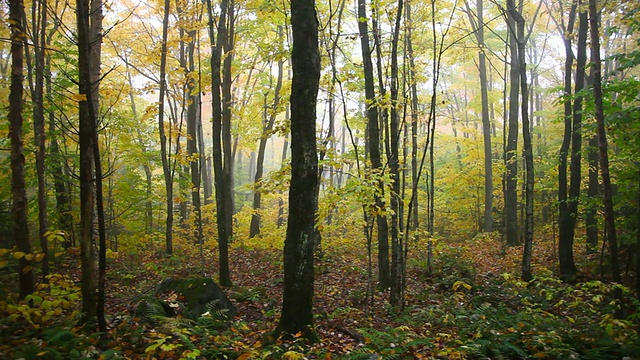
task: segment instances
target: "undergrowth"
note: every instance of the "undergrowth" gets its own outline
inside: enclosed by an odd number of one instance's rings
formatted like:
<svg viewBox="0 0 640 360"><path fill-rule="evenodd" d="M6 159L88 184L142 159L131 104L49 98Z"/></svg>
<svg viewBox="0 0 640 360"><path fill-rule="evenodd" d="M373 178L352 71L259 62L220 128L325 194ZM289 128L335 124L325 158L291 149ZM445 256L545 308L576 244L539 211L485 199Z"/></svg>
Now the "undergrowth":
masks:
<svg viewBox="0 0 640 360"><path fill-rule="evenodd" d="M12 294L0 302L0 358L49 359L331 359L530 359L615 359L640 357L640 341L637 331L640 318L640 304L626 287L591 279L575 284L562 283L541 262L537 263L535 281L524 283L515 275L517 268L496 267L497 259L487 259L478 254L479 246L486 246L491 239L482 238L476 244L456 245L437 244L432 270L428 272L421 253L408 263L406 305L402 310L387 306L387 291L375 292L373 307L366 308L364 259L351 256L349 246L341 246L341 252L326 251L316 278L316 326L320 340L312 345L296 334L289 338L265 340L275 326L279 316L281 287L281 263L277 250L249 250L246 244L234 249L236 262L242 269L235 280L236 286L227 291L238 309L238 315L231 319L213 307L197 320L165 316L148 305L147 310L129 311L134 299L144 299L145 291L135 286L157 283L164 276L187 275L201 264L176 258L153 258L153 265L146 264L146 271L131 267L131 261L112 262L118 283L110 297L109 332L104 341L98 334L88 335L78 326L79 289L70 276L53 275L24 301L17 302ZM625 303L617 303L611 296L616 285L623 290ZM613 316L620 308L625 315L622 319ZM508 255L499 262L511 263Z"/></svg>

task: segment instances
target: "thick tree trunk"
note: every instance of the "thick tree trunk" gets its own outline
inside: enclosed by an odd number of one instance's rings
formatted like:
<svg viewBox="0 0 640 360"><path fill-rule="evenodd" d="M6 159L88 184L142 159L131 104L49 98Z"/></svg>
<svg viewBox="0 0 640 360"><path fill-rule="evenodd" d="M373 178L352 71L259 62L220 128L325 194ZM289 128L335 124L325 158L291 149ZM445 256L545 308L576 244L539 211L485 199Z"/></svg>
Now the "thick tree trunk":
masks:
<svg viewBox="0 0 640 360"><path fill-rule="evenodd" d="M363 53L363 67L365 83L365 95L368 136L368 148L372 169L375 172L381 171L382 167L380 148L380 132L378 106L376 104L374 82L374 75L367 21L366 2L363 0L358 0L358 24L362 55ZM378 179L377 185L380 191L376 192L375 199L378 245L378 259L379 289L387 289L391 285L389 262L388 235L388 225L386 216L384 214L386 206L382 195L384 192L384 183L382 179Z"/></svg>
<svg viewBox="0 0 640 360"><path fill-rule="evenodd" d="M314 341L316 336L313 330L313 295L314 291L313 242L316 221L314 211L317 201L315 189L318 185L318 165L316 143L316 105L320 74L320 57L318 49L318 26L314 0L292 0L291 5L291 20L293 36L292 64L293 72L291 95L291 183L289 193L289 216L284 251L284 287L282 311L276 333L284 332L291 335L301 332L304 336Z"/></svg>
<svg viewBox="0 0 640 360"><path fill-rule="evenodd" d="M14 222L13 233L15 245L18 251L24 253L18 260L19 264L18 268L20 288L19 298L23 299L34 291L34 273L32 265L26 255L31 253L31 247L29 239L29 230L27 220L27 199L25 185L25 159L23 149L23 120L22 113L24 49L23 44L23 19L24 5L21 0L9 0L9 15L11 35L11 78L9 100L9 111L8 115L9 125L9 134L11 146L11 164L12 214Z"/></svg>

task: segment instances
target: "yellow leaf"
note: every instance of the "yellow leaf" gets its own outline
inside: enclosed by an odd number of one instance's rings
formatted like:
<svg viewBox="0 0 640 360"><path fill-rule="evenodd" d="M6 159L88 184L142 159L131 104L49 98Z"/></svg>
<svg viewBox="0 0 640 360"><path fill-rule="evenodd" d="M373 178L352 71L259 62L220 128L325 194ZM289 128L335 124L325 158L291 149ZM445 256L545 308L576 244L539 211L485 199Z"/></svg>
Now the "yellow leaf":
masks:
<svg viewBox="0 0 640 360"><path fill-rule="evenodd" d="M17 251L18 252L14 252L13 255L15 259L20 259L26 255L26 253Z"/></svg>
<svg viewBox="0 0 640 360"><path fill-rule="evenodd" d="M286 360L300 360L304 359L304 355L295 351L287 351L282 355L281 359Z"/></svg>
<svg viewBox="0 0 640 360"><path fill-rule="evenodd" d="M28 261L32 261L34 258L35 257L34 254L30 253L31 254L27 254L23 257Z"/></svg>
<svg viewBox="0 0 640 360"><path fill-rule="evenodd" d="M72 100L79 102L86 101L87 101L87 99L86 94L72 94L71 96Z"/></svg>
<svg viewBox="0 0 640 360"><path fill-rule="evenodd" d="M7 261L1 260L0 261L0 269L1 269L7 266Z"/></svg>
<svg viewBox="0 0 640 360"><path fill-rule="evenodd" d="M35 256L35 261L38 262L42 261L43 257L44 259L45 254L44 253L40 253Z"/></svg>
<svg viewBox="0 0 640 360"><path fill-rule="evenodd" d="M26 267L22 269L22 272L26 274L27 273L33 270L33 266L26 266Z"/></svg>
<svg viewBox="0 0 640 360"><path fill-rule="evenodd" d="M9 252L10 252L10 249L2 248L0 250L0 256L3 256Z"/></svg>

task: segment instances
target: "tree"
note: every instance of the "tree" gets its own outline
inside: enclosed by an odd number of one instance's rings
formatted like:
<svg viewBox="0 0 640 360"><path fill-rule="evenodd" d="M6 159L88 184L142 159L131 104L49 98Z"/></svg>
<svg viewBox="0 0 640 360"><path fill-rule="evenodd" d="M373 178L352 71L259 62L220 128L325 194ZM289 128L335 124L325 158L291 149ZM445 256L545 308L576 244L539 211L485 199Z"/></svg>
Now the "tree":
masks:
<svg viewBox="0 0 640 360"><path fill-rule="evenodd" d="M508 46L511 57L509 75L508 120L508 125L506 142L504 146L505 177L504 182L504 212L506 244L513 246L519 244L517 215L518 211L517 183L518 171L518 157L517 153L518 141L519 117L519 105L520 71L526 71L520 69L517 59L517 38L515 33L516 23L512 16L507 16L507 24L509 28L508 37Z"/></svg>
<svg viewBox="0 0 640 360"><path fill-rule="evenodd" d="M173 170L171 164L169 142L171 138L166 135L164 119L165 98L167 86L166 76L167 60L167 47L170 7L170 0L164 0L164 6L160 60L160 72L158 110L158 127L160 142L161 159L166 191L166 212L165 245L165 251L168 255L173 253L173 224L174 220L173 211L173 206L174 202L173 195Z"/></svg>
<svg viewBox="0 0 640 360"><path fill-rule="evenodd" d="M228 248L229 242L232 235L232 218L233 212L231 178L231 164L226 161L231 159L226 155L228 149L224 142L230 143L230 124L231 109L230 88L222 86L232 79L230 73L221 79L221 74L222 51L228 49L228 39L227 16L233 17L232 9L233 3L228 0L221 0L221 12L219 16L217 28L217 36L214 38L214 15L211 0L207 0L207 4L209 19L209 32L211 51L211 77L213 114L212 133L212 148L216 206L216 219L218 227L219 267L219 283L223 286L232 286L229 269ZM227 62L228 56L225 60L225 73L231 71L231 64ZM229 136L225 135L229 130Z"/></svg>
<svg viewBox="0 0 640 360"><path fill-rule="evenodd" d="M316 188L318 184L318 167L316 137L316 106L320 75L320 57L318 47L318 24L314 0L292 0L291 5L291 19L293 38L293 46L291 58L293 73L290 102L291 110L291 183L289 191L289 215L284 250L284 286L282 312L275 332L293 335L302 332L305 337L314 340L313 323L313 295L314 291L313 238L315 230Z"/></svg>
<svg viewBox="0 0 640 360"><path fill-rule="evenodd" d="M27 220L27 198L25 184L25 162L23 142L23 118L22 114L23 90L24 36L23 19L24 5L22 0L10 0L9 5L9 15L11 34L11 75L8 118L10 129L9 134L11 145L11 176L13 228L14 243L20 253L18 270L20 282L20 289L19 298L23 299L34 291L34 273L32 264L27 255L31 254L31 247L29 239L29 230Z"/></svg>
<svg viewBox="0 0 640 360"><path fill-rule="evenodd" d="M94 235L94 206L95 202L94 193L95 189L94 182L94 146L98 146L93 142L92 123L96 121L93 104L93 92L91 87L90 62L89 15L89 0L77 0L78 51L79 89L79 99L78 103L79 119L80 187L81 215L81 232L80 239L82 280L81 284L82 294L82 310L83 322L94 321L97 316L98 290L98 277Z"/></svg>
<svg viewBox="0 0 640 360"><path fill-rule="evenodd" d="M481 103L481 107L484 150L484 185L485 189L483 226L482 230L486 232L492 231L493 217L492 219L493 199L493 183L492 160L491 133L491 120L489 114L489 107L488 92L489 88L487 76L487 62L485 50L486 46L485 44L484 29L485 28L484 17L483 0L476 0L476 15L474 19L468 1L465 1L468 16L474 32L478 46L478 68L480 80Z"/></svg>
<svg viewBox="0 0 640 360"><path fill-rule="evenodd" d="M398 87L398 48L400 29L402 18L404 0L399 0L392 40L391 61L391 79L390 83L391 111L389 132L387 134L389 138L390 147L387 155L389 163L391 179L391 197L390 201L391 211L391 255L392 259L391 266L391 278L390 303L395 306L404 305L404 300L402 295L404 291L403 286L404 263L403 250L403 243L400 234L401 230L400 220L404 214L401 213L400 174L399 144L400 136L400 118L398 111L400 107L398 103L399 90Z"/></svg>
<svg viewBox="0 0 640 360"><path fill-rule="evenodd" d="M373 171L378 172L382 171L382 166L380 150L380 130L378 106L375 93L373 67L367 21L366 3L365 0L358 0L358 24L363 62L363 68L365 85L365 100L368 136L368 148L371 165ZM384 289L388 288L391 283L389 263L389 254L388 225L385 210L386 207L383 196L384 192L384 182L381 177L377 183L378 187L380 191L375 193L374 197L376 210L377 235L378 243L378 274L379 288Z"/></svg>
<svg viewBox="0 0 640 360"><path fill-rule="evenodd" d="M593 79L593 91L595 106L595 116L597 127L597 131L599 154L599 161L602 183L603 200L604 206L605 230L609 244L611 274L613 282L620 283L622 279L620 274L617 235L615 223L615 215L613 203L612 185L609 167L608 144L605 125L603 101L601 64L600 51L600 34L598 21L599 17L596 0L589 0L589 17L591 48L591 61L593 65L592 71ZM622 291L620 287L616 287L614 291L618 301L622 300Z"/></svg>
<svg viewBox="0 0 640 360"><path fill-rule="evenodd" d="M558 193L559 201L559 253L560 273L562 278L569 280L573 278L577 271L574 263L573 252L573 246L580 190L581 175L582 123L582 96L580 92L585 84L586 47L588 25L586 11L580 9L579 16L577 50L574 98L572 103L571 92L571 75L574 69L570 69L572 53L571 43L572 33L566 34L565 42L567 57L565 68L570 73L565 75L565 100L570 105L565 105L564 114L565 121L564 136L560 152L559 171L559 189ZM567 158L569 145L571 148L571 158L570 163L571 167L570 182L567 189L566 175L567 169ZM576 11L575 4L572 8L572 13ZM570 28L574 27L570 19ZM570 13L570 17L576 15Z"/></svg>
<svg viewBox="0 0 640 360"><path fill-rule="evenodd" d="M260 234L260 215L258 212L261 206L261 191L260 186L263 174L264 162L267 140L272 134L277 114L280 101L284 70L284 60L283 55L278 54L279 58L277 64L277 74L276 85L274 91L273 103L269 112L266 102L266 94L265 96L263 129L260 137L256 165L256 169L254 181L255 188L252 207L254 211L251 218L250 229L250 238ZM280 26L278 29L278 39L282 41L283 35L283 30Z"/></svg>
<svg viewBox="0 0 640 360"><path fill-rule="evenodd" d="M525 204L525 223L524 246L522 262L522 280L527 281L532 280L531 263L533 240L533 207L534 173L532 141L529 122L528 95L528 88L526 72L526 66L525 47L528 36L525 35L525 20L520 12L516 7L514 0L507 0L507 10L510 17L512 17L516 25L515 30L512 26L510 30L517 43L517 54L512 53L512 62L518 62L519 67L520 89L521 100L520 105L523 133L523 148L525 172L525 182L524 186Z"/></svg>
<svg viewBox="0 0 640 360"><path fill-rule="evenodd" d="M46 153L45 138L45 110L44 99L46 28L48 23L47 17L46 0L32 4L32 35L31 39L33 46L33 53L34 55L33 66L28 65L29 80L31 91L31 96L33 103L33 122L36 153L36 170L38 182L38 233L42 252L44 256L42 260L42 276L45 282L49 273L49 257L48 240L46 236L48 229L47 204L47 199L45 173L45 157ZM24 53L28 56L29 52Z"/></svg>

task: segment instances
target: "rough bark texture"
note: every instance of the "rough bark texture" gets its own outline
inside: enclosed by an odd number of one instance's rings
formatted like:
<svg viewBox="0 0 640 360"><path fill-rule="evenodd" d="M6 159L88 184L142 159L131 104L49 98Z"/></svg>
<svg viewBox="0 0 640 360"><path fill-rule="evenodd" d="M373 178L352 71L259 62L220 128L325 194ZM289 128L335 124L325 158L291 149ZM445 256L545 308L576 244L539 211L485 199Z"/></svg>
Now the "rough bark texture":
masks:
<svg viewBox="0 0 640 360"><path fill-rule="evenodd" d="M11 76L8 119L9 123L9 134L11 146L11 163L12 213L14 224L14 244L19 252L26 254L31 254L31 246L29 240L29 231L27 221L27 199L25 185L25 174L24 170L25 160L23 149L23 121L22 112L24 51L23 42L23 21L24 3L20 0L10 0L9 5L9 15L11 35ZM27 260L26 256L21 256L18 267L20 288L19 298L23 299L34 291L34 274L31 262Z"/></svg>
<svg viewBox="0 0 640 360"><path fill-rule="evenodd" d="M291 20L293 36L292 64L293 74L290 103L291 107L291 183L289 193L289 214L284 251L284 285L282 313L275 333L284 332L291 335L301 332L308 338L314 341L313 324L313 303L314 281L313 258L313 234L315 230L316 187L318 186L318 165L316 143L316 105L320 74L320 57L318 49L318 26L314 0L292 0L291 5Z"/></svg>
<svg viewBox="0 0 640 360"><path fill-rule="evenodd" d="M382 170L382 166L380 150L380 132L378 108L375 102L375 98L374 77L367 21L366 2L363 0L358 0L358 25L361 45L361 49L363 56L363 67L365 83L365 93L369 156L372 168L374 172ZM382 196L384 192L384 183L381 178L377 184L380 190L376 192L375 199L378 246L378 264L379 288L386 289L391 285L389 262L388 233L389 233L387 219L384 213L386 205Z"/></svg>

